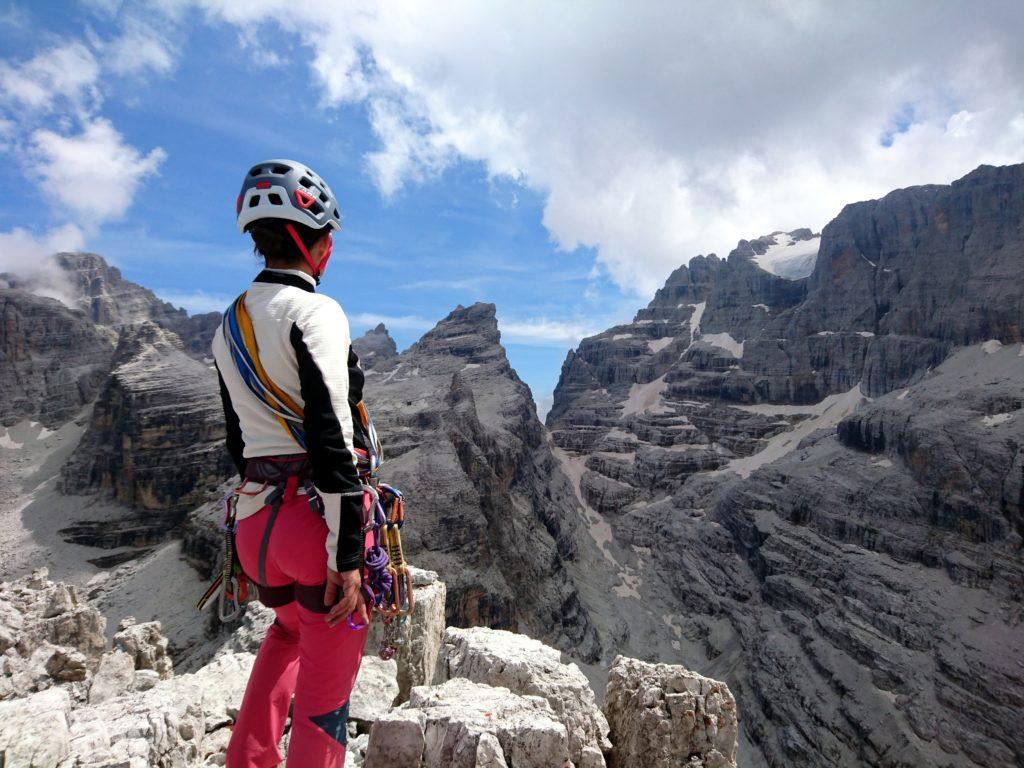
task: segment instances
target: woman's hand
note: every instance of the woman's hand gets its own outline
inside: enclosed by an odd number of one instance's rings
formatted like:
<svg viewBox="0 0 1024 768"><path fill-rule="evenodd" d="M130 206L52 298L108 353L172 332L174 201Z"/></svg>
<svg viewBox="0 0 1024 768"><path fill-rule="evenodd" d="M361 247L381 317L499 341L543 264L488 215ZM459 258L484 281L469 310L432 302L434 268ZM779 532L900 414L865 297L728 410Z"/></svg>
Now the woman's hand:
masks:
<svg viewBox="0 0 1024 768"><path fill-rule="evenodd" d="M368 619L366 606L362 593L361 571L357 569L338 573L328 568L324 604L331 608L325 619L332 628L351 615L355 614L355 623L362 625L368 625Z"/></svg>

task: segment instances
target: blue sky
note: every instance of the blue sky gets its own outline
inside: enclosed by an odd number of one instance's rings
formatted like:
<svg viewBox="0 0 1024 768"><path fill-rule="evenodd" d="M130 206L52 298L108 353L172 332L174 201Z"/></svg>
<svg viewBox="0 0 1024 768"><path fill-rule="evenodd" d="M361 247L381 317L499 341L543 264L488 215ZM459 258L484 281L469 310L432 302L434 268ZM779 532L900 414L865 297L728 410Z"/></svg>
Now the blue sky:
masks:
<svg viewBox="0 0 1024 768"><path fill-rule="evenodd" d="M88 238L86 245L120 267L128 278L193 311L221 309L258 269L247 239L234 228L234 201L244 173L253 162L273 157L297 158L313 166L331 185L341 203L345 226L320 289L341 301L357 335L383 320L401 348L408 346L457 305L481 301L496 303L508 356L538 398L552 391L567 350L582 331L595 332L632 314L639 300L626 296L606 278L591 274L595 256L590 249L558 250L541 223L544 202L539 194L510 179L491 178L481 163L462 159L428 181L384 196L369 176L364 156L378 147L363 105L319 106L322 91L299 55L296 62L261 68L253 66L252 53L240 46L237 31L224 24L193 23L177 40L177 64L168 75L145 72L105 83L102 113L130 144L145 152L159 146L167 153L157 172L143 179L131 205ZM117 21L84 8L57 11L57 4L25 4L18 24L0 26L3 50L14 59L29 59L40 46L36 34L24 34L26 24L45 41L74 38L87 24L97 35L115 37ZM0 227L46 228L45 192L26 184L24 168L6 163L0 172L3 187L28 192L8 198L0 211Z"/></svg>
<svg viewBox="0 0 1024 768"><path fill-rule="evenodd" d="M243 173L254 161L283 156L306 161L330 182L341 203L345 229L322 287L343 304L357 333L383 320L403 349L459 303L494 301L510 360L540 400L551 394L565 353L579 338L631 317L675 267L699 253L727 254L739 239L806 226L818 231L848 202L876 197L902 185L949 182L983 163L1024 161L1024 53L1016 34L1024 25L1024 4L1007 0L944 3L941 15L928 0L839 4L831 2L591 3L452 2L243 0L87 0L79 2L0 0L0 182L8 192L0 209L0 268L46 275L46 255L59 248L86 248L105 255L131 278L190 310L220 309L247 282L257 264L233 224L233 206Z"/></svg>

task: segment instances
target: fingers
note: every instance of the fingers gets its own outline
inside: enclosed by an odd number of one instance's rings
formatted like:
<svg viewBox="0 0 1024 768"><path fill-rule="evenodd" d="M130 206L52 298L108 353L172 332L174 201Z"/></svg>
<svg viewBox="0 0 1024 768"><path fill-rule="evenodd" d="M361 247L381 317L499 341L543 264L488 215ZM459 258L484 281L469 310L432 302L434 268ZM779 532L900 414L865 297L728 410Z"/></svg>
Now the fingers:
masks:
<svg viewBox="0 0 1024 768"><path fill-rule="evenodd" d="M369 624L369 620L366 603L363 599L358 599L355 612L357 617L357 623L362 626L365 626Z"/></svg>
<svg viewBox="0 0 1024 768"><path fill-rule="evenodd" d="M338 590L338 585L328 579L324 596L324 606L333 606L336 602Z"/></svg>
<svg viewBox="0 0 1024 768"><path fill-rule="evenodd" d="M332 608L325 618L329 625L333 627L347 618L352 613L355 608L353 597L351 595L344 598Z"/></svg>

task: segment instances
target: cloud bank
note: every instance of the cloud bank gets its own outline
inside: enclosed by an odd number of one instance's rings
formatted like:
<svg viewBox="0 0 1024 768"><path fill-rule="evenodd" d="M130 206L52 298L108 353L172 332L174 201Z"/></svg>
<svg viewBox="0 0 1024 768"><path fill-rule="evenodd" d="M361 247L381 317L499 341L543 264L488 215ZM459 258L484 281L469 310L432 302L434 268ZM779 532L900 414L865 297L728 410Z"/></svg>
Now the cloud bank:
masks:
<svg viewBox="0 0 1024 768"><path fill-rule="evenodd" d="M738 239L801 226L820 228L847 202L879 196L895 187L952 180L981 163L1009 163L1024 160L1024 52L1017 35L1024 26L1024 6L1017 2L832 2L808 0L699 3L475 3L354 2L314 8L280 0L201 0L208 17L247 29L271 23L296 36L312 51L310 68L323 90L324 106L363 102L381 146L367 157L367 167L385 197L429 180L460 159L481 162L489 174L514 179L546 195L544 224L559 247L594 246L599 265L624 290L646 295L656 288L671 269L698 252L727 253Z"/></svg>

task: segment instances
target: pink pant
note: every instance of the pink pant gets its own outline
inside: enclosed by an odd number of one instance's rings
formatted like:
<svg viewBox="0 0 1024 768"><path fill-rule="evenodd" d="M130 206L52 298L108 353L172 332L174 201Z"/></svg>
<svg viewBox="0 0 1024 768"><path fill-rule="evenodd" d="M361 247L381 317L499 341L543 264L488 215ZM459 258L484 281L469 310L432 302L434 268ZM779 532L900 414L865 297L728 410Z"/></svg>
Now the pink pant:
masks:
<svg viewBox="0 0 1024 768"><path fill-rule="evenodd" d="M346 728L349 697L356 680L367 634L366 629L352 630L345 621L332 629L325 621L325 614L305 606L313 604L307 597L304 605L294 600L274 609L277 617L261 645L246 690L227 753L227 768L265 768L279 765L282 757L279 747L292 697L294 702L287 766L291 768L342 768L345 761ZM320 588L320 603L326 575L326 522L309 508L306 495L294 495L283 502L264 545L264 539L272 508L268 507L238 523L236 545L241 565L250 577L258 579L260 548L265 550L264 577L267 586L274 587L295 583L301 592L303 587Z"/></svg>

